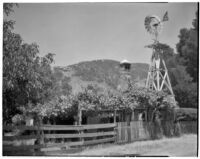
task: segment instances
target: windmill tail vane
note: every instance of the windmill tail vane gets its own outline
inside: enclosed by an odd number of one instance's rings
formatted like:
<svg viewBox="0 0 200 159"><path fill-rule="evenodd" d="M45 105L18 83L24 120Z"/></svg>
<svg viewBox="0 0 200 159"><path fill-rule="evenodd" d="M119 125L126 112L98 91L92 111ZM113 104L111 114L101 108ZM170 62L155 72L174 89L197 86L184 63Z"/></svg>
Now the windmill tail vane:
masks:
<svg viewBox="0 0 200 159"><path fill-rule="evenodd" d="M167 10L163 17L163 21L162 19L163 23L164 21L168 21L169 19L168 14Z"/></svg>

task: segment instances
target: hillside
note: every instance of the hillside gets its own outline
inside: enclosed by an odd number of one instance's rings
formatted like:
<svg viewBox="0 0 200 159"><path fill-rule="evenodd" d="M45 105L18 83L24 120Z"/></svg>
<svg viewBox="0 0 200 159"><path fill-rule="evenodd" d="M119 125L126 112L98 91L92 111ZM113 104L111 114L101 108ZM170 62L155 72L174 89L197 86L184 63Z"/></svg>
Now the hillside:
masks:
<svg viewBox="0 0 200 159"><path fill-rule="evenodd" d="M82 88L87 86L89 84L95 84L105 89L109 89L116 90L121 83L124 82L123 77L124 77L121 70L120 72L119 62L118 61L110 60L95 60L93 61L81 62L77 64L71 65L64 67L55 67L60 70L61 70L66 77L70 78L70 84L72 88L73 93L79 92ZM136 82L140 85L144 85L147 74L148 68L148 64L136 63L132 63L131 66L130 74L131 76L131 80Z"/></svg>

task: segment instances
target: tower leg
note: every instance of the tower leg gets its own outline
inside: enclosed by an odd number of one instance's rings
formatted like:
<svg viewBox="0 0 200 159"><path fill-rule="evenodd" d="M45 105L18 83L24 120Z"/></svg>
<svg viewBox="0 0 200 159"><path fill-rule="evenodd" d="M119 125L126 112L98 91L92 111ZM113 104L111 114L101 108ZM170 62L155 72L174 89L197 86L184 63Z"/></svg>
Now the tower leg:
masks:
<svg viewBox="0 0 200 159"><path fill-rule="evenodd" d="M171 96L173 96L175 102L175 100L174 95L171 84L169 77L167 68L163 59L159 59L155 60L155 58L154 58L151 63L149 69L147 77L146 86L146 88L151 89L153 89L157 91L161 91L165 89L166 88L169 92ZM164 72L164 74L162 74L161 69L161 64L163 64L163 68L162 69Z"/></svg>
<svg viewBox="0 0 200 159"><path fill-rule="evenodd" d="M166 75L167 80L166 80L169 86L169 88L171 95L173 95L174 97L174 95L171 84L169 77L167 68L165 64L165 62L166 61L162 60L164 67L164 68L166 72L167 76Z"/></svg>
<svg viewBox="0 0 200 159"><path fill-rule="evenodd" d="M157 80L156 78L157 84L157 91L159 91L160 87L160 77L159 73L160 69L159 71L160 67L160 61L159 57L156 61L155 59L156 72Z"/></svg>

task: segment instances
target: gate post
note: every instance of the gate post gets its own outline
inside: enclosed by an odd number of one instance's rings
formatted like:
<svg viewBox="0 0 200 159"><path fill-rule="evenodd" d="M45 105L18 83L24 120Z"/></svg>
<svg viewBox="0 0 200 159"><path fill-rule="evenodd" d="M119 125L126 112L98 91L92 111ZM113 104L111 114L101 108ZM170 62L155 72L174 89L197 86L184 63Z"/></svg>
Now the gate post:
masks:
<svg viewBox="0 0 200 159"><path fill-rule="evenodd" d="M41 127L43 126L43 122L41 117L39 117L38 122L38 126L39 130L38 128L39 132L38 130L39 134L38 132L40 138L38 139L40 140L39 143L43 145L44 143L44 132L42 128Z"/></svg>
<svg viewBox="0 0 200 159"><path fill-rule="evenodd" d="M114 123L116 123L116 110L114 110Z"/></svg>
<svg viewBox="0 0 200 159"><path fill-rule="evenodd" d="M114 111L114 120L115 128L114 126L115 138L115 143L117 143L118 134L117 133L117 129L116 116L116 108Z"/></svg>
<svg viewBox="0 0 200 159"><path fill-rule="evenodd" d="M131 124L130 123L131 113L128 113L127 116L127 133L128 137L127 135L128 139L128 143L131 142Z"/></svg>
<svg viewBox="0 0 200 159"><path fill-rule="evenodd" d="M82 111L79 107L78 114L78 125L82 125Z"/></svg>
<svg viewBox="0 0 200 159"><path fill-rule="evenodd" d="M82 124L82 110L79 105L78 110L78 125L81 126ZM80 135L84 133L83 131L85 130L79 130L79 133ZM80 141L84 142L84 138L80 137Z"/></svg>

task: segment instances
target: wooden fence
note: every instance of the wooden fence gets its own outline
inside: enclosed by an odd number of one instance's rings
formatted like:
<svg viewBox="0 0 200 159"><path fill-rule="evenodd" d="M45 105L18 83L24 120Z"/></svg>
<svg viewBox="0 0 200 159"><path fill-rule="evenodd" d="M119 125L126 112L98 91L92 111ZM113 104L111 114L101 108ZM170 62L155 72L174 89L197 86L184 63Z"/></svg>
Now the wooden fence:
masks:
<svg viewBox="0 0 200 159"><path fill-rule="evenodd" d="M116 127L117 135L117 143L124 143L136 141L141 140L145 140L150 139L149 133L147 131L147 127L146 129L147 123L140 121L134 121L129 123L131 124L129 126L127 122L121 122L117 123L117 129Z"/></svg>
<svg viewBox="0 0 200 159"><path fill-rule="evenodd" d="M21 126L20 127L6 126L3 127L3 155L15 155L13 156L22 155L48 155L49 151L51 153L54 151L63 151L79 147L82 147L95 144L99 144L111 142L114 142L116 138L116 133L114 129L117 125L113 123L107 124L85 125L80 126L58 125L44 125L39 127ZM19 135L12 136L12 133L5 133L10 130L14 130L24 132Z"/></svg>
<svg viewBox="0 0 200 159"><path fill-rule="evenodd" d="M16 127L10 126L3 126L3 155L15 156L22 155L30 156L31 155L48 155L55 154L56 151L58 154L63 153L71 152L79 148L81 149L86 146L97 144L110 143L125 143L137 141L142 140L146 140L153 139L154 135L159 135L160 131L157 126L152 126L149 122L137 121L131 121L129 126L127 122L122 122L105 124L85 125L77 126L79 125L44 125L39 127L33 126L20 126ZM187 122L182 121L180 124L181 131L183 134L188 133L197 133L197 121ZM172 130L172 126L170 122L165 125L167 132ZM12 132L18 133L18 135L11 134L10 129Z"/></svg>
<svg viewBox="0 0 200 159"><path fill-rule="evenodd" d="M117 123L116 132L117 132L116 141L118 143L126 143L143 140L148 140L152 139L159 138L166 134L169 136L174 136L175 134L175 129L174 131L175 126L173 122L167 122L161 126L164 128L161 130L158 129L160 128L156 126L152 126L150 122L136 121L131 121L129 125L128 124L127 122L119 122ZM192 133L197 134L197 121L182 121L178 124L180 124L180 133L183 134L187 134Z"/></svg>

